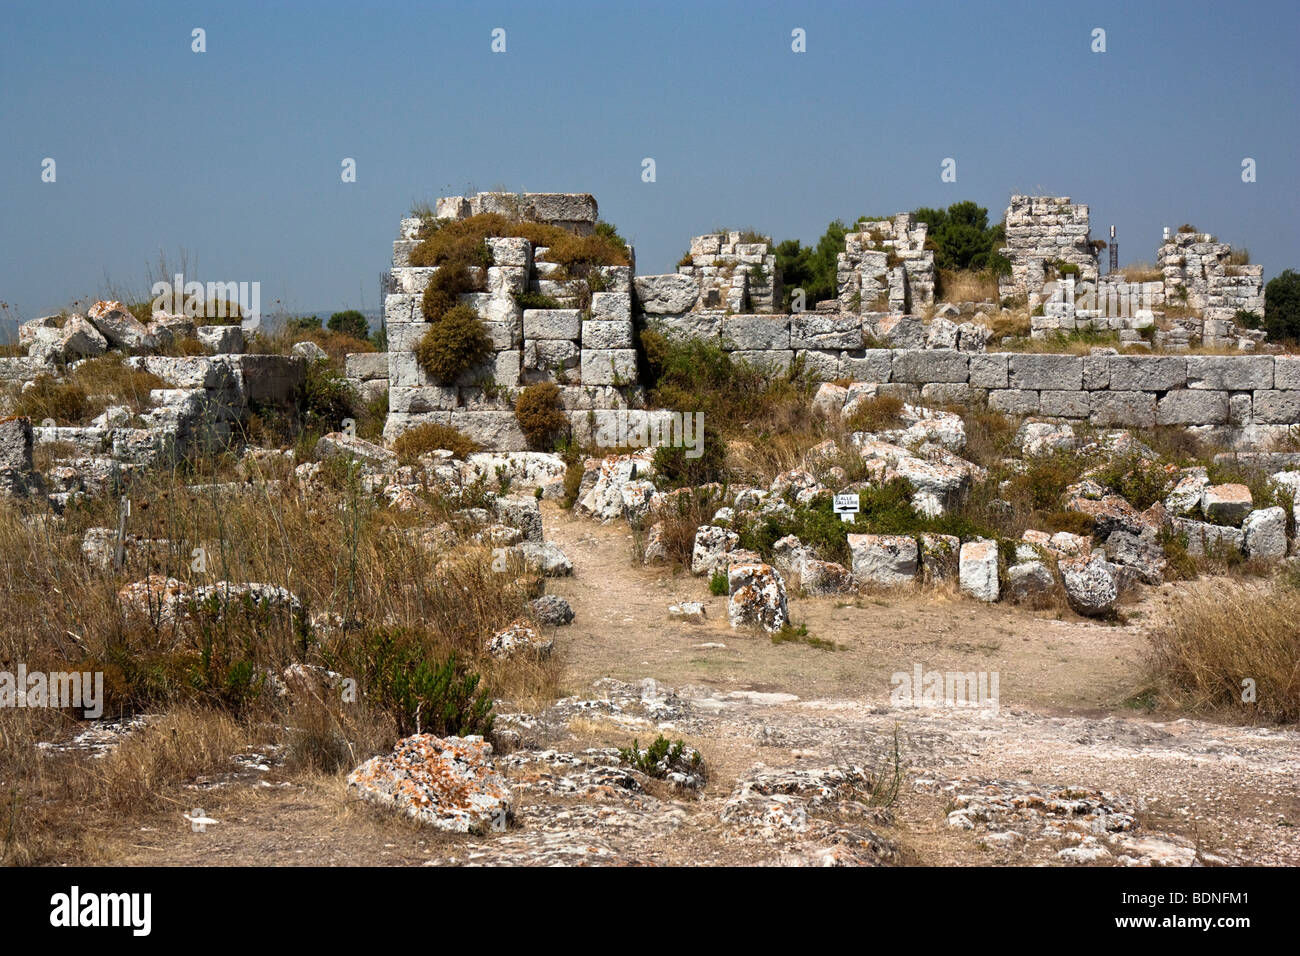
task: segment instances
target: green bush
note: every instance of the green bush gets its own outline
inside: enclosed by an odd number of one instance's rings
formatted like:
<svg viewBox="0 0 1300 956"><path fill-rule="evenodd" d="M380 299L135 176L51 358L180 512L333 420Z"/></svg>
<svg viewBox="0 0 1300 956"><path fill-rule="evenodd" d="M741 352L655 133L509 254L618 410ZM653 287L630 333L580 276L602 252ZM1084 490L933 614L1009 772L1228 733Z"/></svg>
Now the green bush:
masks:
<svg viewBox="0 0 1300 956"><path fill-rule="evenodd" d="M369 327L366 318L359 310L347 310L332 314L325 325L329 330L342 333L364 341L369 339Z"/></svg>
<svg viewBox="0 0 1300 956"><path fill-rule="evenodd" d="M1270 340L1293 342L1300 340L1300 273L1288 269L1268 282L1265 291L1264 327Z"/></svg>
<svg viewBox="0 0 1300 956"><path fill-rule="evenodd" d="M695 487L712 482L727 483L725 442L715 430L706 424L701 435L697 436L700 442L700 454L695 457L688 456L688 448L678 445L657 447L654 454L654 480L657 487L664 490L685 487Z"/></svg>
<svg viewBox="0 0 1300 956"><path fill-rule="evenodd" d="M914 217L928 225L927 241L934 246L936 268L945 270L982 269L1001 264L993 261L994 252L1005 240L1005 228L1001 225L988 226L988 210L972 201L963 201L950 205L946 210L921 207L913 212Z"/></svg>
<svg viewBox="0 0 1300 956"><path fill-rule="evenodd" d="M422 298L422 313L428 322L438 322L447 314L458 306L460 295L483 290L471 271L470 260L463 256L442 263L429 281Z"/></svg>
<svg viewBox="0 0 1300 956"><path fill-rule="evenodd" d="M655 741L645 750L639 749L639 743L635 738L631 748L619 748L620 760L647 775L656 778L664 778L672 769L688 773L697 770L702 761L699 753L694 750L689 758L685 756L685 743L681 740L671 742L660 734Z"/></svg>
<svg viewBox="0 0 1300 956"><path fill-rule="evenodd" d="M307 430L330 432L341 430L343 419L358 417L359 396L343 374L331 366L328 360L323 359L308 363L299 405Z"/></svg>
<svg viewBox="0 0 1300 956"><path fill-rule="evenodd" d="M719 570L714 572L710 578L709 586L710 594L717 596L727 596L729 593L729 579L726 571Z"/></svg>
<svg viewBox="0 0 1300 956"><path fill-rule="evenodd" d="M420 366L436 380L444 384L452 384L467 371L485 362L493 353L493 343L476 311L468 305L456 305L435 321L417 344L415 351Z"/></svg>
<svg viewBox="0 0 1300 956"><path fill-rule="evenodd" d="M363 687L368 702L386 711L396 722L399 735L406 736L418 731L443 736L490 735L494 721L492 696L485 690L479 690L480 675L461 664L454 653L439 662L427 659L424 645L405 630L379 628L366 632L359 638L364 656Z"/></svg>
<svg viewBox="0 0 1300 956"><path fill-rule="evenodd" d="M516 293L513 297L518 307L522 309L557 309L561 307L559 301L552 297L536 292L527 291L520 293Z"/></svg>
<svg viewBox="0 0 1300 956"><path fill-rule="evenodd" d="M569 420L562 405L560 388L555 384L547 382L525 387L516 399L515 414L518 423L532 449L547 451L553 450L556 442L568 428Z"/></svg>

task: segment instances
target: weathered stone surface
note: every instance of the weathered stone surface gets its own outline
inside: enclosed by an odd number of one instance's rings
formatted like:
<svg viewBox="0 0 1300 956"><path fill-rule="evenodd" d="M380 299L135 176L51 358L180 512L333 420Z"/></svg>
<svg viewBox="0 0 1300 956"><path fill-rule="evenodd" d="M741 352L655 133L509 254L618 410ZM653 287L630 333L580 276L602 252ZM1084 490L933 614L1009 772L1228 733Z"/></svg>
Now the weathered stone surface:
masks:
<svg viewBox="0 0 1300 956"><path fill-rule="evenodd" d="M632 318L631 314L632 302L630 292L593 292L590 310L591 319L602 321L618 321L630 323Z"/></svg>
<svg viewBox="0 0 1300 956"><path fill-rule="evenodd" d="M416 821L444 831L484 833L494 826L504 829L513 814L510 792L491 764L492 747L479 736L441 738L428 734L419 734L399 740L391 754L373 758L355 769L347 778L349 791L364 800L394 809Z"/></svg>
<svg viewBox="0 0 1300 956"><path fill-rule="evenodd" d="M1287 524L1285 508L1276 506L1249 512L1242 525L1244 552L1248 557L1269 560L1277 560L1286 556L1288 549L1288 543L1286 531Z"/></svg>
<svg viewBox="0 0 1300 956"><path fill-rule="evenodd" d="M86 317L94 327L113 347L128 351L141 351L157 349L159 345L157 337L149 332L148 328L131 314L122 303L115 301L97 301L87 312Z"/></svg>
<svg viewBox="0 0 1300 956"><path fill-rule="evenodd" d="M841 356L838 377L856 382L885 383L890 381L892 362L892 351L887 349L868 349L859 351L847 350Z"/></svg>
<svg viewBox="0 0 1300 956"><path fill-rule="evenodd" d="M583 349L592 350L632 349L634 345L634 331L631 322L620 320L610 321L591 319L581 323L581 343Z"/></svg>
<svg viewBox="0 0 1300 956"><path fill-rule="evenodd" d="M195 334L198 340L209 353L216 354L242 354L246 346L242 327L238 325L217 325L215 326L200 326L196 329Z"/></svg>
<svg viewBox="0 0 1300 956"><path fill-rule="evenodd" d="M1076 447L1078 443L1073 427L1067 423L1055 423L1026 421L1017 432L1016 440L1022 454L1030 457L1051 454Z"/></svg>
<svg viewBox="0 0 1300 956"><path fill-rule="evenodd" d="M1281 390L1300 390L1300 356L1280 356L1274 356L1274 381L1272 387Z"/></svg>
<svg viewBox="0 0 1300 956"><path fill-rule="evenodd" d="M577 340L581 334L582 324L580 311L576 309L525 309L523 313L523 334L526 339L558 339Z"/></svg>
<svg viewBox="0 0 1300 956"><path fill-rule="evenodd" d="M544 658L550 655L554 647L554 641L544 640L535 628L526 621L518 620L493 634L486 644L485 650L492 657L502 659L521 657ZM570 621L573 613L569 610Z"/></svg>
<svg viewBox="0 0 1300 956"><path fill-rule="evenodd" d="M1008 369L1010 356L1006 353L972 354L969 360L969 384L973 387L992 389L1003 389L1008 387Z"/></svg>
<svg viewBox="0 0 1300 956"><path fill-rule="evenodd" d="M636 352L632 349L603 349L599 350L583 349L581 353L581 380L584 385L624 385L635 382L637 377L636 360Z"/></svg>
<svg viewBox="0 0 1300 956"><path fill-rule="evenodd" d="M727 561L726 555L738 545L739 537L738 533L716 526L703 526L697 529L692 553L691 572L698 575L711 575L726 567Z"/></svg>
<svg viewBox="0 0 1300 956"><path fill-rule="evenodd" d="M1047 564L1040 560L1027 560L1015 564L1007 569L1007 597L1016 603L1027 604L1032 606L1047 603L1055 587L1055 581L1051 571Z"/></svg>
<svg viewBox="0 0 1300 956"><path fill-rule="evenodd" d="M1155 395L1149 392L1121 390L1121 391L1092 392L1092 409L1089 420L1093 425L1105 427L1120 425L1140 427L1153 427L1156 423L1156 404Z"/></svg>
<svg viewBox="0 0 1300 956"><path fill-rule="evenodd" d="M967 382L969 377L969 366L970 356L962 352L946 350L894 350L890 380L894 382L917 383L946 382Z"/></svg>
<svg viewBox="0 0 1300 956"><path fill-rule="evenodd" d="M1276 390L1256 391L1253 395L1253 417L1255 422L1262 424L1291 424L1300 423L1300 389L1296 390Z"/></svg>
<svg viewBox="0 0 1300 956"><path fill-rule="evenodd" d="M1042 415L1062 418L1085 419L1091 414L1091 393L1086 391L1056 390L1044 390L1039 393L1039 411Z"/></svg>
<svg viewBox="0 0 1300 956"><path fill-rule="evenodd" d="M573 568L572 562L557 545L549 541L535 541L525 540L516 546L528 568L547 577L563 577L572 574Z"/></svg>
<svg viewBox="0 0 1300 956"><path fill-rule="evenodd" d="M1082 616L1101 617L1111 613L1118 598L1118 587L1110 565L1099 552L1087 560L1076 559L1061 561L1060 566L1065 593L1070 607Z"/></svg>
<svg viewBox="0 0 1300 956"><path fill-rule="evenodd" d="M859 584L894 586L914 582L917 573L919 553L916 539L910 536L898 535L848 534L847 539L852 558L852 573Z"/></svg>
<svg viewBox="0 0 1300 956"><path fill-rule="evenodd" d="M1157 423L1161 425L1183 425L1222 424L1227 422L1229 417L1229 397L1227 391L1210 391L1203 388L1173 389L1159 400L1157 410Z"/></svg>
<svg viewBox="0 0 1300 956"><path fill-rule="evenodd" d="M1187 359L1182 357L1132 356L1115 355L1109 358L1110 383L1109 388L1115 392L1166 391L1170 389L1186 387L1187 381Z"/></svg>
<svg viewBox="0 0 1300 956"><path fill-rule="evenodd" d="M961 591L981 601L994 602L998 600L999 594L998 561L998 547L995 541L979 540L963 543L960 550L959 579Z"/></svg>
<svg viewBox="0 0 1300 956"><path fill-rule="evenodd" d="M829 349L858 350L863 348L864 340L860 317L847 313L826 313L806 311L791 316L790 329L790 347L794 349Z"/></svg>
<svg viewBox="0 0 1300 956"><path fill-rule="evenodd" d="M1159 585L1162 581L1166 563L1155 529L1148 528L1137 534L1121 529L1112 532L1106 540L1107 555L1111 563L1132 569L1143 582L1150 585Z"/></svg>
<svg viewBox="0 0 1300 956"><path fill-rule="evenodd" d="M372 467L387 469L395 468L398 460L393 453L375 444L342 432L334 432L322 436L317 442L314 452L316 456L321 459L340 457L358 460Z"/></svg>
<svg viewBox="0 0 1300 956"><path fill-rule="evenodd" d="M295 343L290 350L292 354L303 358L310 362L321 361L326 361L329 357L327 352L313 341L308 340Z"/></svg>
<svg viewBox="0 0 1300 956"><path fill-rule="evenodd" d="M1164 500L1164 506L1171 515L1182 516L1190 513L1200 508L1205 489L1211 484L1202 467L1182 476Z"/></svg>
<svg viewBox="0 0 1300 956"><path fill-rule="evenodd" d="M919 553L923 579L928 585L951 580L958 577L960 569L960 557L961 541L956 536L930 533L924 533L919 536Z"/></svg>
<svg viewBox="0 0 1300 956"><path fill-rule="evenodd" d="M699 295L699 285L693 276L675 274L636 276L633 280L638 300L642 309L646 314L655 315L689 312L697 302Z"/></svg>
<svg viewBox="0 0 1300 956"><path fill-rule="evenodd" d="M1044 353L1012 354L1009 359L1008 370L1009 388L1042 390L1049 389L1078 391L1082 388L1083 360L1078 356Z"/></svg>
<svg viewBox="0 0 1300 956"><path fill-rule="evenodd" d="M1244 534L1241 529L1182 518L1173 518L1172 522L1175 533L1185 537L1187 550L1189 554L1195 557L1221 557L1227 554L1239 554L1244 552Z"/></svg>
<svg viewBox="0 0 1300 956"><path fill-rule="evenodd" d="M1249 487L1242 484L1229 483L1205 487L1200 504L1205 515L1218 523L1238 525L1253 508L1252 496Z"/></svg>
<svg viewBox="0 0 1300 956"><path fill-rule="evenodd" d="M766 315L731 315L723 318L721 329L723 348L735 351L786 350L791 349L789 317Z"/></svg>
<svg viewBox="0 0 1300 956"><path fill-rule="evenodd" d="M1188 388L1233 391L1241 391L1274 388L1274 358L1270 356L1190 356L1186 359Z"/></svg>
<svg viewBox="0 0 1300 956"><path fill-rule="evenodd" d="M760 563L731 564L728 573L729 598L728 605L728 617L732 627L755 625L770 633L781 630L789 621L785 585L779 573L771 565Z"/></svg>
<svg viewBox="0 0 1300 956"><path fill-rule="evenodd" d="M1039 409L1039 392L1026 390L1012 389L1001 389L988 392L988 404L991 409L1011 415L1024 415L1037 413Z"/></svg>
<svg viewBox="0 0 1300 956"><path fill-rule="evenodd" d="M345 356L345 374L349 378L367 381L388 378L388 352L373 352L371 353L351 353Z"/></svg>

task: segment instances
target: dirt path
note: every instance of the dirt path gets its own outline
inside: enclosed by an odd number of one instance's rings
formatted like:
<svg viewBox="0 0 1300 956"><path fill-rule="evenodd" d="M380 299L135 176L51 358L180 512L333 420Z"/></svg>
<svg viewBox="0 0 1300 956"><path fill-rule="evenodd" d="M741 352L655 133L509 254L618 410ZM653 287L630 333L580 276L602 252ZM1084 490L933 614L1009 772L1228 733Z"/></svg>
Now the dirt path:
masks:
<svg viewBox="0 0 1300 956"><path fill-rule="evenodd" d="M183 795L222 822L201 834L169 816L146 828L96 835L113 861L158 864L397 865L593 863L713 864L912 863L939 865L1173 863L1300 864L1300 798L1292 782L1300 759L1300 733L1150 718L1123 705L1141 685L1142 628L1171 596L1155 589L1120 627L977 603L940 591L875 596L853 601L791 599L792 617L838 650L783 643L728 627L725 598L708 596L705 579L632 564L632 539L622 523L602 526L547 506L545 530L574 563L574 576L548 582L576 611L575 622L554 632L565 669L565 692L584 701L562 701L536 720L502 717L498 728L520 728L525 749L498 758L518 795L516 826L505 833L474 837L433 833L349 799L340 776L292 782L273 769L258 784L241 783ZM999 672L998 711L892 707L890 675L924 669ZM613 748L660 734L683 739L704 754L708 780L693 794L621 769ZM695 626L668 620L667 606L686 599L706 602L709 621ZM897 799L880 800L879 783L892 777L895 740L901 758ZM778 814L781 822L755 821L754 814Z"/></svg>

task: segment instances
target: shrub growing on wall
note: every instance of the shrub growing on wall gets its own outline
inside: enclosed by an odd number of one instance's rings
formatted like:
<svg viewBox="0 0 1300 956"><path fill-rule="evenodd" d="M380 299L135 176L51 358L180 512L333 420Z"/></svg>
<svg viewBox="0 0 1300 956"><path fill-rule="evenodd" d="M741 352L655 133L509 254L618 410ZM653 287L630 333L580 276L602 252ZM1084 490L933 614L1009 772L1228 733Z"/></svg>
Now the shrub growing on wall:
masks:
<svg viewBox="0 0 1300 956"><path fill-rule="evenodd" d="M464 373L487 360L493 353L493 343L476 311L468 305L455 305L434 322L416 346L415 353L420 366L437 381L450 385Z"/></svg>
<svg viewBox="0 0 1300 956"><path fill-rule="evenodd" d="M472 453L480 450L480 446L466 435L451 426L434 423L427 423L407 429L392 442L392 449L402 464L411 464L422 455L437 450L450 450L456 458L463 459Z"/></svg>
<svg viewBox="0 0 1300 956"><path fill-rule="evenodd" d="M560 389L556 384L547 382L529 386L522 390L516 401L515 416L532 450L551 450L570 424L563 408Z"/></svg>

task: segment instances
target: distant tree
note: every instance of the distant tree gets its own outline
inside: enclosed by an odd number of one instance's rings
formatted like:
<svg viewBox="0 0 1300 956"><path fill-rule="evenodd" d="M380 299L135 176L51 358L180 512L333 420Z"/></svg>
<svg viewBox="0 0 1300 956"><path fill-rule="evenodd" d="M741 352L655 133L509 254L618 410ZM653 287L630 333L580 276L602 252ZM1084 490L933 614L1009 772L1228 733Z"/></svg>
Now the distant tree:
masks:
<svg viewBox="0 0 1300 956"><path fill-rule="evenodd" d="M1264 327L1272 341L1300 341L1300 273L1288 269L1268 282L1265 289Z"/></svg>
<svg viewBox="0 0 1300 956"><path fill-rule="evenodd" d="M366 318L359 310L347 310L332 314L327 323L327 328L332 331L342 333L364 341L369 339L369 327Z"/></svg>
<svg viewBox="0 0 1300 956"><path fill-rule="evenodd" d="M307 332L321 330L321 321L318 316L313 316L307 317L291 317L286 320L286 329L291 332Z"/></svg>
<svg viewBox="0 0 1300 956"><path fill-rule="evenodd" d="M789 307L794 288L803 288L805 295L805 307L810 310L815 307L816 302L834 298L838 292L836 279L838 256L845 248L845 237L849 229L840 219L831 222L815 246L802 246L799 240L785 240L774 247L777 265L781 273L786 295L785 307Z"/></svg>
<svg viewBox="0 0 1300 956"><path fill-rule="evenodd" d="M987 209L970 200L951 204L946 210L924 207L914 210L913 215L928 226L928 242L933 244L936 268L949 270L982 270L994 264L995 251L1005 240L1005 228L1000 224L989 227Z"/></svg>

